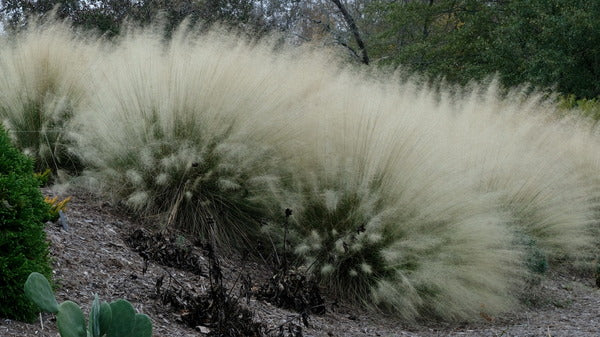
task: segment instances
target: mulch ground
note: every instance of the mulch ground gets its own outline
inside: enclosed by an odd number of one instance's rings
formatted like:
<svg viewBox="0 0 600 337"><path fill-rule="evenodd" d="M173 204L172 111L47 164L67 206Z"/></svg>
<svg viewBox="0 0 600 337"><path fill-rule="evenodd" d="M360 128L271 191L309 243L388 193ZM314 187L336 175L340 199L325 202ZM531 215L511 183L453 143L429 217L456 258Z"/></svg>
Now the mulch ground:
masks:
<svg viewBox="0 0 600 337"><path fill-rule="evenodd" d="M153 234L158 225L147 219L143 221L129 217L123 210L100 197L83 191L68 191L73 197L67 212L69 230L51 222L45 226L54 268L54 277L59 286L56 292L58 301L74 300L87 312L95 294L107 301L123 298L131 302L137 310L150 316L153 322L154 336L183 337L214 335L219 328L207 315L227 315L220 311L204 313L214 309L217 296L229 296L236 306L236 318L245 315L251 320L245 325L269 336L477 336L540 336L565 337L600 336L600 293L592 276L570 275L552 272L539 288L535 307L508 314L503 317L488 317L480 323L462 324L447 324L426 322L410 325L339 302L323 294L324 313L301 314L297 310L280 308L268 302L264 296L255 296L260 288L267 289L274 273L264 264L233 254L220 254L216 252L222 279L215 279L211 271L214 266L208 257L206 247L186 241L182 236L167 234L160 237ZM43 314L35 323L24 323L0 318L0 336L58 336L53 315ZM196 321L189 323L194 304L206 306ZM219 282L225 291L210 298L210 283ZM50 190L44 189L44 195L55 194ZM227 321L231 316L220 320Z"/></svg>

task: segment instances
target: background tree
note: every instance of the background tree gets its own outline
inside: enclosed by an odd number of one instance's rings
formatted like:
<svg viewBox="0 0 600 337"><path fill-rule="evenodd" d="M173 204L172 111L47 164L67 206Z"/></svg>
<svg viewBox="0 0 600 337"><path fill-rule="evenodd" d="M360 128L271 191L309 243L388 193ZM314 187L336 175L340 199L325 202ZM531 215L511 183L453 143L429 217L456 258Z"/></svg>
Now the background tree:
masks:
<svg viewBox="0 0 600 337"><path fill-rule="evenodd" d="M436 77L441 76L452 82L464 84L497 73L504 84L510 86L528 83L544 88L554 88L563 93L572 93L579 97L596 97L600 94L600 22L596 19L600 14L600 3L581 0L498 0L494 1L472 0L415 0L411 1L380 1L371 3L366 12L374 28L367 42L371 47L372 57L377 63L403 67Z"/></svg>
<svg viewBox="0 0 600 337"><path fill-rule="evenodd" d="M531 0L529 1L512 1L506 5L506 16L494 31L492 44L495 48L488 52L489 57L495 55L501 77L507 85L515 85L522 82L529 82L542 86L555 86L559 92L574 94L578 97L593 97L600 96L600 19L600 2L580 0Z"/></svg>
<svg viewBox="0 0 600 337"><path fill-rule="evenodd" d="M591 98L600 96L600 28L600 2L584 0L189 0L108 0L104 1L62 0L0 0L0 11L9 27L17 28L26 24L30 17L43 15L58 5L56 16L70 19L77 26L95 29L108 35L117 34L124 19L143 24L151 22L161 15L169 32L186 18L192 23L201 22L209 24L218 22L238 28L254 37L272 30L281 31L290 43L310 41L327 45L341 45L355 61L377 65L397 66L435 78L442 77L453 83L465 84L497 73L503 84L509 86L530 83L541 88L551 88L566 94L573 94L578 98Z"/></svg>
<svg viewBox="0 0 600 337"><path fill-rule="evenodd" d="M261 21L255 8L255 3L251 0L141 0L137 1L127 0L86 1L78 0L2 0L0 10L8 27L13 28L18 28L25 25L33 17L43 16L55 9L55 15L61 19L70 19L75 26L98 30L99 32L111 35L118 34L121 26L126 19L132 22L144 25L156 20L160 16L164 22L168 33L185 19L189 19L191 24L201 21L207 24L218 22L242 28L259 27Z"/></svg>

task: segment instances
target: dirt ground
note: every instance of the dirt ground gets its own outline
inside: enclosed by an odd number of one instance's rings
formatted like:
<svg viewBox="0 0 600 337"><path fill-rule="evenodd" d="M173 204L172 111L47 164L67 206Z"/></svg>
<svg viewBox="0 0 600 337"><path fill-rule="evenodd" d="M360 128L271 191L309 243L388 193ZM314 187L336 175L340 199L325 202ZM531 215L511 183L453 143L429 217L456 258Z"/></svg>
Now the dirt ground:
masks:
<svg viewBox="0 0 600 337"><path fill-rule="evenodd" d="M163 290L173 285L195 294L205 292L208 285L208 262L199 248L195 248L199 257L197 268L180 269L145 260L127 244L126 238L142 224L128 216L116 206L97 196L81 191L69 191L73 197L67 211L69 230L50 222L46 227L54 269L54 276L59 286L56 295L59 302L69 299L79 303L87 313L94 294L107 301L123 298L129 300L139 312L149 315L153 322L154 336L179 337L203 336L210 331L210 327L204 326L189 327L183 323L184 312L163 304L157 296L157 281L161 278ZM448 324L429 322L408 325L380 314L367 313L360 309L340 303L333 307L326 294L327 312L322 315L311 314L308 319L309 327L304 326L298 313L278 308L266 302L251 298L238 301L251 310L255 321L263 324L264 328L271 336L290 336L287 330L280 332L279 327L302 326L302 336L518 336L572 337L600 336L600 291L591 276L566 275L551 271L550 277L543 281L535 297L538 305L499 317L488 317L480 323ZM270 271L260 264L246 260L239 256L220 256L224 282L235 296L240 286L240 275L248 273L254 288L270 277ZM0 336L58 336L53 315L43 314L38 321L29 324L0 318ZM153 227L147 220L143 226ZM53 191L43 190L49 196Z"/></svg>

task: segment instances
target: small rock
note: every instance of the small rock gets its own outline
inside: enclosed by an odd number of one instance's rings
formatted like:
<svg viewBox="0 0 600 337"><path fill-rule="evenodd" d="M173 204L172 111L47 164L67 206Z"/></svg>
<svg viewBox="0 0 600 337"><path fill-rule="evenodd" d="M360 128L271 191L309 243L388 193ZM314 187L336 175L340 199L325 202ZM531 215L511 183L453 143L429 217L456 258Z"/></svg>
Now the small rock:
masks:
<svg viewBox="0 0 600 337"><path fill-rule="evenodd" d="M211 329L207 327L203 326L195 326L196 330L200 332L200 333L207 334L211 332Z"/></svg>
<svg viewBox="0 0 600 337"><path fill-rule="evenodd" d="M69 228L68 221L67 217L62 210L60 210L58 211L59 217L58 222L62 227L65 231L69 231Z"/></svg>

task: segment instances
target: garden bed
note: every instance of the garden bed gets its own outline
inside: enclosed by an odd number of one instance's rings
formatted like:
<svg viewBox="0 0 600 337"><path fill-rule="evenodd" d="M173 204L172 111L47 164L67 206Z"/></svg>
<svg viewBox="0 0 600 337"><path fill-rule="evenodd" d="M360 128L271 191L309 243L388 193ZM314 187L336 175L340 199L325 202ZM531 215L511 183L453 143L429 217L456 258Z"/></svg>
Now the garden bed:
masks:
<svg viewBox="0 0 600 337"><path fill-rule="evenodd" d="M149 247L141 249L127 241L137 229L151 230L158 225L150 219L133 219L118 207L97 196L82 191L71 191L72 198L67 211L69 231L54 223L47 224L46 229L53 261L54 275L58 288L56 292L59 302L69 299L79 303L87 313L95 292L104 300L124 298L130 301L137 310L150 316L153 322L154 336L204 336L216 328L208 324L192 327L185 323L190 314L185 307L177 307L161 299L160 292L170 288L196 296L207 293L210 287L210 262L204 248L186 244L185 240L173 236L165 241L187 249L180 251L167 246L161 252L171 252L174 265L167 266L168 255L157 253L158 259L143 255L140 251L148 253ZM268 336L301 336L326 336L566 336L597 336L600 332L600 292L591 276L558 274L552 271L531 297L536 307L526 308L502 317L490 317L483 314L481 323L455 324L424 322L410 325L385 316L371 313L337 301L324 293L325 313L304 315L296 311L279 308L250 294L269 282L274 272L264 264L238 256L217 253L224 287L240 307L250 313L252 320ZM0 319L0 336L57 336L56 323L51 315L43 314L40 320L30 324ZM160 279L162 284L159 292L156 285ZM51 190L43 190L46 195L52 194Z"/></svg>

